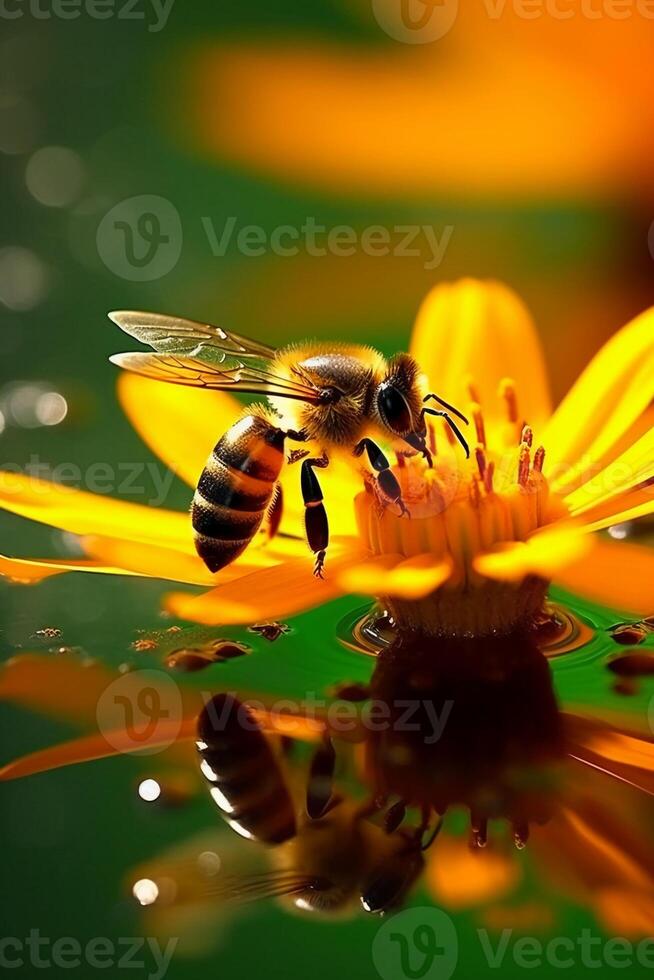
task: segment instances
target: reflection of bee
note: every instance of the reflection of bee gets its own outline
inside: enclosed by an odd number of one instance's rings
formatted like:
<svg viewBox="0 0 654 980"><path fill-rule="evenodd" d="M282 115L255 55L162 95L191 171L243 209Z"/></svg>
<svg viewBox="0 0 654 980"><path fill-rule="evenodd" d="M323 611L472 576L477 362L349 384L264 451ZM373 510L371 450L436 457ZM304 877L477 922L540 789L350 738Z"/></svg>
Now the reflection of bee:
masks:
<svg viewBox="0 0 654 980"><path fill-rule="evenodd" d="M201 758L201 769L210 786L211 795L227 823L242 836L275 847L272 853L278 870L259 877L258 883L246 877L234 887L233 897L288 896L294 906L305 911L338 912L346 909L358 900L367 912L382 913L402 901L422 869L422 831L385 830L366 819L370 809L332 794L332 778L335 759L334 750L328 741L315 753L308 780L305 811L299 817L282 764L246 706L230 695L220 694L207 705L199 718L197 748Z"/></svg>
<svg viewBox="0 0 654 980"><path fill-rule="evenodd" d="M316 556L315 572L320 576L329 539L327 518L315 469L327 466L330 452L346 449L358 457L366 453L376 476L375 486L381 501L398 505L402 513L407 513L399 486L386 457L371 435L401 440L432 463L426 440L425 414L442 416L469 455L467 444L452 415L468 422L457 410L431 393L422 398L419 366L409 354L399 354L388 362L372 349L364 346L305 344L279 350L210 325L158 314L120 311L109 315L129 335L151 346L157 353L123 353L110 358L118 366L151 378L189 386L267 395L274 411L256 405L227 431L216 445L199 480L191 510L197 551L212 572L219 570L241 554L253 538L268 511L273 525L279 524L280 495L274 496L283 463L285 439L318 444L322 455L303 459L301 479L308 544ZM423 407L425 400L434 399L442 408ZM295 452L295 458L309 455Z"/></svg>

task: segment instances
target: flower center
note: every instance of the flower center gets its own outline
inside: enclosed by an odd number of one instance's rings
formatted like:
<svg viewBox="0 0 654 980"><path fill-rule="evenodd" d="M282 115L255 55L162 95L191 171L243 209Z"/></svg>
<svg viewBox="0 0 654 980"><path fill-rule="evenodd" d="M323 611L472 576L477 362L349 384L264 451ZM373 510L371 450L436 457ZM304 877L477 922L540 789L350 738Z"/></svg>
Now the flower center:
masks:
<svg viewBox="0 0 654 980"><path fill-rule="evenodd" d="M532 429L520 419L514 383L506 379L499 390L505 407L504 418L487 426L480 404L474 400L469 413L476 432L476 444L469 461L464 458L448 427L437 433L434 425L428 425L428 444L434 460L431 469L420 456L399 457L394 468L410 518L399 516L396 509L381 502L372 483L355 500L357 523L362 541L372 555L401 555L411 557L424 554L451 564L451 573L446 582L424 599L410 600L379 596L398 625L433 634L476 635L507 631L536 617L542 606L548 582L532 575L517 583L495 582L483 577L474 567L476 557L504 543L525 541L539 528L566 514L565 504L550 491L543 469L545 450L542 446L535 447Z"/></svg>

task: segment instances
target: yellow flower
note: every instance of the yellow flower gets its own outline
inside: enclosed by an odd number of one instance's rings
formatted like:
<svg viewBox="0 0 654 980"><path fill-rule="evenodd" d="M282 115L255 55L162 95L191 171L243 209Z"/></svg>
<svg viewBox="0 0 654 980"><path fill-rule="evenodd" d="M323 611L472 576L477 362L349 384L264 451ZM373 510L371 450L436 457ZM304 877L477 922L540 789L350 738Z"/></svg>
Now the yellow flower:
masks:
<svg viewBox="0 0 654 980"><path fill-rule="evenodd" d="M646 66L653 21L638 17L539 17L537 26L508 3L494 19L485 4L459 4L454 28L432 44L394 44L370 16L370 3L365 3L374 43L368 46L301 40L279 44L256 41L198 45L190 50L175 113L167 121L179 143L195 146L208 157L291 183L329 193L404 197L422 200L429 195L497 197L535 193L559 200L567 195L594 200L632 182L637 189L649 187L652 134L641 122L652 96L652 77Z"/></svg>
<svg viewBox="0 0 654 980"><path fill-rule="evenodd" d="M444 428L429 429L435 450L433 470L421 459L399 459L396 469L411 516L399 518L390 506L381 511L350 460L335 460L325 472L324 491L332 532L325 582L311 576L311 559L303 537L298 471L289 465L283 474L286 508L279 537L267 543L263 534L235 563L213 576L195 554L188 515L107 498L0 471L0 506L81 536L88 562L2 560L0 572L15 580L29 582L74 569L146 576L213 588L200 595L176 592L165 597L166 608L175 615L208 625L236 624L292 615L348 592L380 597L398 621L429 633L478 634L514 628L539 610L551 579L593 599L630 612L650 612L654 553L640 547L611 541L593 534L613 524L654 512L654 433L646 413L654 395L654 309L646 312L622 329L597 355L552 415L541 351L530 316L519 299L503 284L465 280L433 289L418 314L410 349L421 365L432 389L461 408L468 403L476 445L469 462ZM184 389L126 375L119 380L119 396L130 420L152 450L193 487L212 446L238 415L240 407L229 395Z"/></svg>

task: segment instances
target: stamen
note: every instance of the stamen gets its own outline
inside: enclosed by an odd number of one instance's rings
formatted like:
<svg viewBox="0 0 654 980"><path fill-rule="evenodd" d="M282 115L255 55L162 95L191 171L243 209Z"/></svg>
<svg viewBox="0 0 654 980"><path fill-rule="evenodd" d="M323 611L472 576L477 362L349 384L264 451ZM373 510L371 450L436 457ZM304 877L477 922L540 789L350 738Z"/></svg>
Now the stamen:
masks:
<svg viewBox="0 0 654 980"><path fill-rule="evenodd" d="M484 484L486 490L489 494L493 492L493 481L495 466L495 464L492 460L488 465L485 472L484 479Z"/></svg>
<svg viewBox="0 0 654 980"><path fill-rule="evenodd" d="M542 472L545 456L545 450L543 446L540 446L536 451L534 458L534 470L539 473Z"/></svg>
<svg viewBox="0 0 654 980"><path fill-rule="evenodd" d="M479 404L473 404L472 409L472 414L476 430L477 441L482 447L486 447L486 440L485 429L482 411Z"/></svg>
<svg viewBox="0 0 654 980"><path fill-rule="evenodd" d="M481 497L480 493L479 486L477 479L473 477L470 484L470 501L472 506L476 508L480 507L481 501Z"/></svg>
<svg viewBox="0 0 654 980"><path fill-rule="evenodd" d="M484 450L482 446L478 446L475 450L475 455L480 477L483 481L485 473L487 464Z"/></svg>
<svg viewBox="0 0 654 980"><path fill-rule="evenodd" d="M529 425L525 424L522 430L521 443L524 443L531 448L533 441L533 431Z"/></svg>
<svg viewBox="0 0 654 980"><path fill-rule="evenodd" d="M401 453L396 453L396 461L398 469L402 469L406 467L406 461L404 455Z"/></svg>
<svg viewBox="0 0 654 980"><path fill-rule="evenodd" d="M514 380L506 378L500 383L500 397L506 401L508 418L511 423L516 423L518 419L518 404Z"/></svg>
<svg viewBox="0 0 654 980"><path fill-rule="evenodd" d="M528 483L530 470L530 450L528 445L523 443L520 448L519 464L518 471L518 482L521 486L526 487Z"/></svg>
<svg viewBox="0 0 654 980"><path fill-rule="evenodd" d="M479 392L477 386L472 377L468 377L466 380L466 385L470 400L474 403L480 404Z"/></svg>

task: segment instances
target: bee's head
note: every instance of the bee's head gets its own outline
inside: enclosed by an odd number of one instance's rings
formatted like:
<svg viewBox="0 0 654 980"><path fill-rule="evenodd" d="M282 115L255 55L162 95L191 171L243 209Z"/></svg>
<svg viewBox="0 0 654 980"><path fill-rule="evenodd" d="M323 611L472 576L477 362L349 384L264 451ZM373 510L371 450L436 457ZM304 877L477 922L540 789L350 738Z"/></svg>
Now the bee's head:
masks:
<svg viewBox="0 0 654 980"><path fill-rule="evenodd" d="M375 409L381 423L396 436L405 436L412 432L421 431L424 427L420 411L422 403L418 386L419 366L409 354L399 354L390 361L387 371L375 392Z"/></svg>

